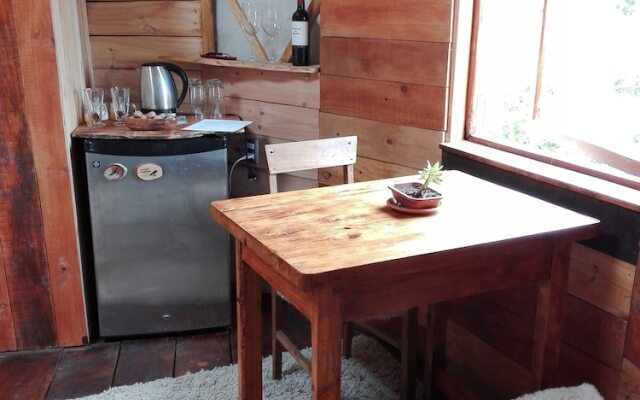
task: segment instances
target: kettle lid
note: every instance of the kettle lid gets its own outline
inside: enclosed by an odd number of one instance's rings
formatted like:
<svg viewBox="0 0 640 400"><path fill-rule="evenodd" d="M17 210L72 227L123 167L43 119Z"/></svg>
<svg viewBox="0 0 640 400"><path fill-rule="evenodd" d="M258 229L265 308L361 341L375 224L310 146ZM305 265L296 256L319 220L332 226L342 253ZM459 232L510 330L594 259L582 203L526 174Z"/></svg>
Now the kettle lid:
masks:
<svg viewBox="0 0 640 400"><path fill-rule="evenodd" d="M148 62L141 65L144 67L152 67L161 66L165 66L168 64L164 62Z"/></svg>

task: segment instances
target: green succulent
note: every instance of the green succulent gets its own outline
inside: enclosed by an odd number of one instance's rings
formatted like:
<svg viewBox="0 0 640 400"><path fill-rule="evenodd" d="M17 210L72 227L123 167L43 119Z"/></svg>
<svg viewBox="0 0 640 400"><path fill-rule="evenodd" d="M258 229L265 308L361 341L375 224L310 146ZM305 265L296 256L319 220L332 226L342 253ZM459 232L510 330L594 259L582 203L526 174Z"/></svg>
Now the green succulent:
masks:
<svg viewBox="0 0 640 400"><path fill-rule="evenodd" d="M431 182L438 184L442 183L443 166L438 162L432 165L428 160L426 166L419 171L420 176L420 180L425 180L420 188L420 196L423 196L428 187Z"/></svg>

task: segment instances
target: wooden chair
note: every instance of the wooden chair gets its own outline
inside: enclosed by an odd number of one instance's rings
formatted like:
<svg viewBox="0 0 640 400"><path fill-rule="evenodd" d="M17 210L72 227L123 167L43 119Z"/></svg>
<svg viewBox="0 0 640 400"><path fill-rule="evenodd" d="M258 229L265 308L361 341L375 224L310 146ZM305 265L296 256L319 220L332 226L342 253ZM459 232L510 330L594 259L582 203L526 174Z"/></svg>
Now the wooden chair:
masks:
<svg viewBox="0 0 640 400"><path fill-rule="evenodd" d="M353 183L357 151L357 136L352 136L344 137L265 145L265 150L269 172L270 193L278 193L277 174L313 169L343 166L343 183ZM400 349L402 369L401 374L401 399L415 399L415 382L417 315L417 310L413 309L403 313L402 336L400 343L376 330L364 321L355 323L355 329L374 336ZM272 345L273 379L280 379L282 375L282 352L285 348L292 356L297 363L311 375L311 363L300 351L283 330L282 315L283 299L272 287L271 292L272 318ZM351 354L351 341L354 327L354 323L349 322L344 325L343 338L343 352L345 357L349 358Z"/></svg>

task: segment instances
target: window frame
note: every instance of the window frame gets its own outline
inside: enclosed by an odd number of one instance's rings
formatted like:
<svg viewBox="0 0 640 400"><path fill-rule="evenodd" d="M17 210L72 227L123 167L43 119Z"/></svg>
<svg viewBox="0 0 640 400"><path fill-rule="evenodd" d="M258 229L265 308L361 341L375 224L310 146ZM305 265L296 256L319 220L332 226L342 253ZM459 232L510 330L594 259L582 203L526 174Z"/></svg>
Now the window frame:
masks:
<svg viewBox="0 0 640 400"><path fill-rule="evenodd" d="M628 179L624 177L525 149L500 142L472 135L469 131L472 116L475 85L476 64L476 44L480 19L480 12L482 0L454 0L454 8L452 28L452 47L451 77L449 109L449 133L446 137L447 141L465 140L521 156L541 162L601 179L640 191L640 180ZM544 12L541 31L535 96L534 101L534 114L538 109L540 84L544 66L544 40L546 21L546 11L549 0L544 0ZM633 162L633 168L640 168L640 163L604 149L595 147L589 150L587 154L599 153L600 156L613 157L622 162ZM465 90L464 99L461 92L463 85ZM465 85L460 84L462 80L466 81Z"/></svg>

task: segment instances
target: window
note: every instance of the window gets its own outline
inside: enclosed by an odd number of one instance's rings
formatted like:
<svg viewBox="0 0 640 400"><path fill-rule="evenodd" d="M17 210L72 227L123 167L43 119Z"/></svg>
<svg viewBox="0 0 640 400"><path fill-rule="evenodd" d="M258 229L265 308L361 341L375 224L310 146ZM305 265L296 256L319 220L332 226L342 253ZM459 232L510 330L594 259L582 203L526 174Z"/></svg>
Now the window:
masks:
<svg viewBox="0 0 640 400"><path fill-rule="evenodd" d="M469 139L509 150L640 189L640 46L640 0L476 0L474 31L475 50L472 56L472 71L466 133Z"/></svg>

